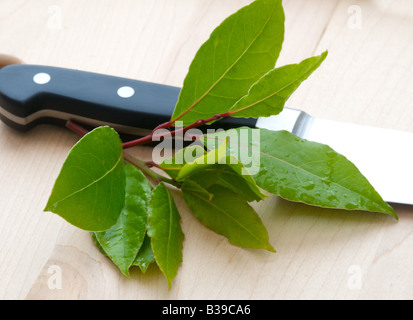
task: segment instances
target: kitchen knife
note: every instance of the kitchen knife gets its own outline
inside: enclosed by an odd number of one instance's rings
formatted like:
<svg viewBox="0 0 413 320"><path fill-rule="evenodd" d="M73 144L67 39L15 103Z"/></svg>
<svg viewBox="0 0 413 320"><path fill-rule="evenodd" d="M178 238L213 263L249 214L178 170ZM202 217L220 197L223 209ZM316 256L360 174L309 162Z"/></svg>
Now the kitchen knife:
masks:
<svg viewBox="0 0 413 320"><path fill-rule="evenodd" d="M180 88L153 83L75 70L44 66L15 64L0 69L0 119L11 127L20 130L28 130L37 124L46 123L64 125L69 120L92 126L109 125L119 132L141 136L150 132L157 126L170 120L180 92ZM281 114L265 118L252 119L236 118L225 118L215 123L215 127L226 129L243 126L262 128L273 130L287 130L302 138L326 144L352 161L386 201L392 203L413 204L413 193L411 189L413 178L413 133L358 125L314 118L302 111L285 107Z"/></svg>

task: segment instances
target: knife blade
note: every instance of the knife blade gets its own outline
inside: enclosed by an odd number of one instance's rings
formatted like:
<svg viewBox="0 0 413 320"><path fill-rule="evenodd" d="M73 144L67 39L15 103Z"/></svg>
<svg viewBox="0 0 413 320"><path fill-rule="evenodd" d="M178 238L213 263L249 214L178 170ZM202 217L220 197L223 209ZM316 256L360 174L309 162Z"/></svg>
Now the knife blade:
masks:
<svg viewBox="0 0 413 320"><path fill-rule="evenodd" d="M109 125L121 133L143 136L149 133L158 125L169 121L180 93L180 88L171 86L83 71L46 66L30 65L10 65L0 69L0 119L8 125L16 129L25 131L41 123L64 125L69 120L92 126ZM411 167L413 163L413 133L359 125L314 118L302 111L285 107L279 115L259 119L227 118L215 122L215 127L226 129L243 126L273 130L287 130L305 139L326 144L352 161L386 201L392 203L413 204L413 196L410 191L413 178Z"/></svg>

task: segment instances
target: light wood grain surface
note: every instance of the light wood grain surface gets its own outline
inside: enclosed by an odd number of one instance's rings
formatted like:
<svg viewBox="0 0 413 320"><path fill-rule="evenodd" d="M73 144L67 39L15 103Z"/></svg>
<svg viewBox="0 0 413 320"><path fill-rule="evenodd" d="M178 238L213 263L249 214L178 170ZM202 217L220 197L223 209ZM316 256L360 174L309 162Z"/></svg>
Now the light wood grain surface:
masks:
<svg viewBox="0 0 413 320"><path fill-rule="evenodd" d="M114 265L98 252L87 233L74 228L55 215L42 211L66 155L78 137L64 128L41 126L27 133L18 133L0 122L0 299L413 299L413 207L396 206L400 222L382 214L328 210L285 201L274 196L255 206L270 234L270 241L278 253L242 249L229 244L227 240L202 226L187 209L179 193L173 193L182 215L182 227L186 236L184 244L184 260L170 291L163 276L154 265L144 274L134 269L130 279L123 276ZM88 0L1 0L0 5L0 52L17 56L27 63L74 68L172 85L181 86L193 56L215 27L226 17L251 1L245 0ZM410 0L292 0L284 2L286 14L286 40L278 65L295 62L328 49L329 56L324 64L289 100L288 105L322 118L413 131L413 7ZM51 280L57 267L62 273L61 287L55 288ZM132 151L146 158L150 157L151 149L147 147Z"/></svg>

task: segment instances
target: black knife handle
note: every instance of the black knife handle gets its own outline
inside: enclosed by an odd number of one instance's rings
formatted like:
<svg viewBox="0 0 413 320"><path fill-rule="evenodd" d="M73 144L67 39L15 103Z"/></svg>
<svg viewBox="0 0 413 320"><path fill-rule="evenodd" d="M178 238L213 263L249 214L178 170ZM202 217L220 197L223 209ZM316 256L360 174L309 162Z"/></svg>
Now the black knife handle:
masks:
<svg viewBox="0 0 413 320"><path fill-rule="evenodd" d="M176 87L106 75L82 71L54 67L33 65L9 65L0 70L0 118L9 125L20 130L27 130L40 123L50 123L63 125L70 120L93 126L108 124L121 132L139 135L142 130L152 130L159 125L170 120L172 114L180 92L180 88ZM255 127L256 119L232 118L219 120L214 127L219 127L226 129L233 127L246 126Z"/></svg>

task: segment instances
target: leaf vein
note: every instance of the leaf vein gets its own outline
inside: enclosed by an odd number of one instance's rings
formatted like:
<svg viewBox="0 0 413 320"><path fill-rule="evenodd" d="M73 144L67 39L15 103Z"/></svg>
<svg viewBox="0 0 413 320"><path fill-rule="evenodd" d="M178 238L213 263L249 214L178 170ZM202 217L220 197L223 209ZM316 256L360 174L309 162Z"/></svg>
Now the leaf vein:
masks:
<svg viewBox="0 0 413 320"><path fill-rule="evenodd" d="M84 187L80 188L80 189L75 191L62 199L59 200L54 203L53 206L56 206L57 204L62 202L85 190L89 188L105 178L108 175L115 170L118 165L122 159L122 154L121 154L114 166L103 175L97 179L93 181Z"/></svg>

